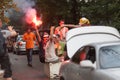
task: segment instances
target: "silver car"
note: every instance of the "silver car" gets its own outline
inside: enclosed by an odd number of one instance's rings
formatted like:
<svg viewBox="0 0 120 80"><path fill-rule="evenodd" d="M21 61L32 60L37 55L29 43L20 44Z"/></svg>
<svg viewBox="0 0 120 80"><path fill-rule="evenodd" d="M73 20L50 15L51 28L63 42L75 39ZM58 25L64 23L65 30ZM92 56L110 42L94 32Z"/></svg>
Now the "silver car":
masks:
<svg viewBox="0 0 120 80"><path fill-rule="evenodd" d="M71 30L67 33L67 45L68 55L70 58L70 60L62 62L62 63L59 74L60 76L60 80L120 80L120 44L120 36L119 32L115 29L111 27L107 27L101 26L97 27L91 26L92 27L87 27L79 28ZM83 50L84 52L84 56L81 54L83 54ZM81 60L81 55L82 55L82 59Z"/></svg>
<svg viewBox="0 0 120 80"><path fill-rule="evenodd" d="M19 35L15 44L14 43L14 48L13 52L16 54L24 54L25 51L26 53L26 48L25 47L26 43L27 42L23 41L22 35L20 35L20 37ZM38 53L39 49L39 46L37 42L34 42L34 46L33 51L34 52Z"/></svg>

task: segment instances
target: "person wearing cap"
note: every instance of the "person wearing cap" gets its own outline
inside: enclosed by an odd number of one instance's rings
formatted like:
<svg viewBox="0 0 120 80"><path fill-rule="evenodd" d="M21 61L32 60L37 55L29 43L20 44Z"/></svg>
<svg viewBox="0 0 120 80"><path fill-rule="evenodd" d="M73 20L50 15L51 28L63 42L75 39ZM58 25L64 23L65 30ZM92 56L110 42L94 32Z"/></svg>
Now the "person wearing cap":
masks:
<svg viewBox="0 0 120 80"><path fill-rule="evenodd" d="M81 26L89 26L90 24L90 23L89 19L88 19L84 17L82 17L81 19L80 17L79 24Z"/></svg>

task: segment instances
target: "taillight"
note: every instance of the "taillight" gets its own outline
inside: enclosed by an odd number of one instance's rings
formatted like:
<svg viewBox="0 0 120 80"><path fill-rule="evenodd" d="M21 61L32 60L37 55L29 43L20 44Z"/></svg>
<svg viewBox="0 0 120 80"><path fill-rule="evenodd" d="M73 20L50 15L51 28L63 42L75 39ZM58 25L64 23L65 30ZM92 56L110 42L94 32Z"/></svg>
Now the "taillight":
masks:
<svg viewBox="0 0 120 80"><path fill-rule="evenodd" d="M22 42L18 42L18 45L21 46L22 46Z"/></svg>

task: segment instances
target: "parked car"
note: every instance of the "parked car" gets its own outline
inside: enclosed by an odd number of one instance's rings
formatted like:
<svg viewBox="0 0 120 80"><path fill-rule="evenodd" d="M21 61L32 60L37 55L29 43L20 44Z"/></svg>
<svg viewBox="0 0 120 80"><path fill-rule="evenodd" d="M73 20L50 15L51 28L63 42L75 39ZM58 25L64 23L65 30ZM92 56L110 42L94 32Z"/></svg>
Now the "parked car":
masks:
<svg viewBox="0 0 120 80"><path fill-rule="evenodd" d="M27 42L23 41L22 35L19 35L17 38L17 40L15 44L14 45L14 51L13 49L14 54L24 54L25 51L26 53L26 48L25 47L26 43ZM34 42L34 45L33 52L36 52L36 54L39 50L39 46L37 42Z"/></svg>
<svg viewBox="0 0 120 80"><path fill-rule="evenodd" d="M66 37L67 45L68 57L69 55L70 60L62 62L62 63L59 74L60 76L60 80L119 80L120 78L120 74L119 76L120 70L120 35L118 31L115 28L102 26L91 26L87 27L84 27L72 29L69 31L68 32ZM81 59L81 56L83 53L84 50L85 52L84 60Z"/></svg>

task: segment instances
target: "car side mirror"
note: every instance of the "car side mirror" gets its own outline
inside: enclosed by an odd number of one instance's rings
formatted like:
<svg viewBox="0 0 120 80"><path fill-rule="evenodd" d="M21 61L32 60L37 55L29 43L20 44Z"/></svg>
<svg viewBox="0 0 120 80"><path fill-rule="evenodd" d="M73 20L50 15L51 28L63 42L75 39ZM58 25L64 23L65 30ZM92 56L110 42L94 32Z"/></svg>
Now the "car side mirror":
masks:
<svg viewBox="0 0 120 80"><path fill-rule="evenodd" d="M80 62L80 66L83 68L89 68L94 69L95 68L93 63L91 62L93 61L87 60L83 60L81 61Z"/></svg>

